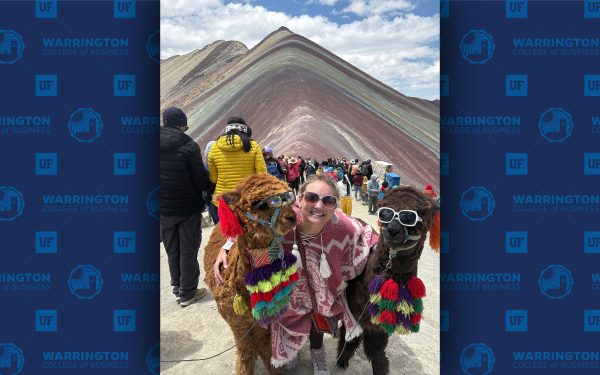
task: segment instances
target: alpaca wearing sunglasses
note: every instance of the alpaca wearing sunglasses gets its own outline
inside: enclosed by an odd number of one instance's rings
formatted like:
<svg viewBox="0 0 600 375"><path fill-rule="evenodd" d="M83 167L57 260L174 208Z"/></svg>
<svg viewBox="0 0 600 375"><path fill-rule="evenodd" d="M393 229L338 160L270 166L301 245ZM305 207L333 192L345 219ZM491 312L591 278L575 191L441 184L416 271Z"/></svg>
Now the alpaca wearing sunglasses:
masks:
<svg viewBox="0 0 600 375"><path fill-rule="evenodd" d="M379 201L378 215L380 226L380 235L376 250L370 254L365 270L356 278L350 281L346 291L351 310L363 329L362 335L353 341L345 341L345 327L342 328L338 345L338 356L342 355L337 363L338 367L348 368L350 360L362 341L366 356L371 361L373 374L383 375L389 373L389 361L385 352L388 342L388 333L379 326L371 323L371 316L365 307L369 302L370 294L369 285L375 276L383 273L389 260L390 252L397 252L391 263L391 267L384 276L392 279L399 285L406 285L411 276L417 276L418 261L424 248L427 233L431 230L430 241L432 249L439 250L439 221L434 218L440 213L437 203L429 197L411 186L403 186L386 191L383 199Z"/></svg>
<svg viewBox="0 0 600 375"><path fill-rule="evenodd" d="M242 180L237 185L235 191L224 192L221 196L234 215L229 221L238 220L243 232L238 238L226 256L228 267L221 270L219 276L224 282L217 281L213 268L226 239L222 232L221 226L227 225L228 221L223 219L214 229L205 250L204 261L205 281L215 299L220 314L231 328L237 347L237 355L235 367L235 374L253 374L256 360L261 359L269 374L281 373L270 365L271 351L270 329L261 328L249 310L238 316L234 310L234 301L237 295L242 299L246 307L251 306L250 296L245 283L245 277L252 269L249 249L254 252L268 247L274 239L273 231L248 218L248 212L255 218L269 222L275 217L275 232L282 237L296 225L296 216L291 206L295 198L286 183L266 173L252 175ZM273 215L279 209L279 215Z"/></svg>

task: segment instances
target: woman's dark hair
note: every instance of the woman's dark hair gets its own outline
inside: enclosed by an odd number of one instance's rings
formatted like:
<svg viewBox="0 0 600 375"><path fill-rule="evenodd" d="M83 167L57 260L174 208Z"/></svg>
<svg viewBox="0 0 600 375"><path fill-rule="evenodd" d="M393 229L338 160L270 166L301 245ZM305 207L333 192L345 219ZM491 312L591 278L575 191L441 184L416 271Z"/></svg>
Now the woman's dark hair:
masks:
<svg viewBox="0 0 600 375"><path fill-rule="evenodd" d="M235 135L239 136L242 142L244 152L249 152L251 148L251 143L252 131L250 127L248 126L243 118L235 116L227 118L227 125L232 124L243 124L247 126L248 133L246 133L236 130L231 130L223 135L226 136L226 140L227 144L233 146L234 144Z"/></svg>

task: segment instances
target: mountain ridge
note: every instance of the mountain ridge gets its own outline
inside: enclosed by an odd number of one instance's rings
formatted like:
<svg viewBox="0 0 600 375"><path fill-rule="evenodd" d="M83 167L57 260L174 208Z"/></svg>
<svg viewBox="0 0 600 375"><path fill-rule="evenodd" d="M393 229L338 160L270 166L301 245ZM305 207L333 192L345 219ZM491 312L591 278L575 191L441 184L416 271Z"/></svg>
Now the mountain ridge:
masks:
<svg viewBox="0 0 600 375"><path fill-rule="evenodd" d="M403 178L403 182L418 185L430 183L439 189L439 101L408 97L376 79L317 44L283 27L271 33L250 50L233 45L234 41L216 41L199 50L161 62L161 110L172 105L181 107L188 114L189 134L203 147L209 140L213 140L223 132L226 118L235 115L244 117L253 130L253 137L263 147L268 145L274 148L275 154L290 154L321 159L329 157L343 157L390 161ZM179 85L171 83L163 87L163 73L173 78L179 77Z"/></svg>

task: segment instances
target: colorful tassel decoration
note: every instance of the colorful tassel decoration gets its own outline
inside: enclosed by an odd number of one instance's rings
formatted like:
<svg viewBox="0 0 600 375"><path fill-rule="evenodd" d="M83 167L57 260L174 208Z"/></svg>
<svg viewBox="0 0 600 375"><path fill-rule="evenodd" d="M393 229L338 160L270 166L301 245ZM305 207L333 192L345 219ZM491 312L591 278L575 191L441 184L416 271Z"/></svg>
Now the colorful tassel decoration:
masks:
<svg viewBox="0 0 600 375"><path fill-rule="evenodd" d="M243 234L243 230L237 218L232 210L221 196L219 199L218 211L219 221L221 225L221 230L224 236L229 237L235 237Z"/></svg>
<svg viewBox="0 0 600 375"><path fill-rule="evenodd" d="M407 287L411 295L415 298L422 298L426 296L425 286L421 279L417 278L419 277L412 276L408 281L407 283Z"/></svg>
<svg viewBox="0 0 600 375"><path fill-rule="evenodd" d="M248 307L245 303L243 299L237 292L233 300L233 305L234 313L239 316L246 314L248 311Z"/></svg>
<svg viewBox="0 0 600 375"><path fill-rule="evenodd" d="M250 301L252 309L252 315L258 321L261 326L266 328L270 323L278 319L281 314L286 311L290 301L290 294L292 289L296 284L299 277L296 262L296 257L291 254L287 253L283 255L283 259L278 258L270 264L255 269L249 272L245 277L245 284L250 293Z"/></svg>
<svg viewBox="0 0 600 375"><path fill-rule="evenodd" d="M384 279L383 275L376 275L370 283L368 288L370 293L367 309L371 318L371 323L378 326L390 335L395 332L399 334L406 334L418 332L420 322L422 318L423 305L422 298L425 294L425 287L421 280L414 276L410 278L406 286L397 284L393 279Z"/></svg>
<svg viewBox="0 0 600 375"><path fill-rule="evenodd" d="M392 279L388 279L383 285L380 290L379 293L382 297L382 298L387 299L392 301L396 301L398 298L399 288L397 283Z"/></svg>
<svg viewBox="0 0 600 375"><path fill-rule="evenodd" d="M324 250L321 254L320 265L320 270L321 276L325 279L329 278L331 275L331 270L327 261L325 252Z"/></svg>
<svg viewBox="0 0 600 375"><path fill-rule="evenodd" d="M440 211L438 210L434 215L432 223L429 230L429 242L430 246L434 251L439 252L441 244L440 235Z"/></svg>

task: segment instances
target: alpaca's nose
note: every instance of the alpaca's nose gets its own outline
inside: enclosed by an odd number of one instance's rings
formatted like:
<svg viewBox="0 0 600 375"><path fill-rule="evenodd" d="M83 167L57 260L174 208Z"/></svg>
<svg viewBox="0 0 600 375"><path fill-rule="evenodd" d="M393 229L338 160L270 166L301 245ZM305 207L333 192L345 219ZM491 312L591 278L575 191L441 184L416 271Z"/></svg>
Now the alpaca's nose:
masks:
<svg viewBox="0 0 600 375"><path fill-rule="evenodd" d="M395 243L403 243L405 238L405 233L404 228L403 228L401 223L397 220L393 220L392 222L387 225L387 229L390 239Z"/></svg>

